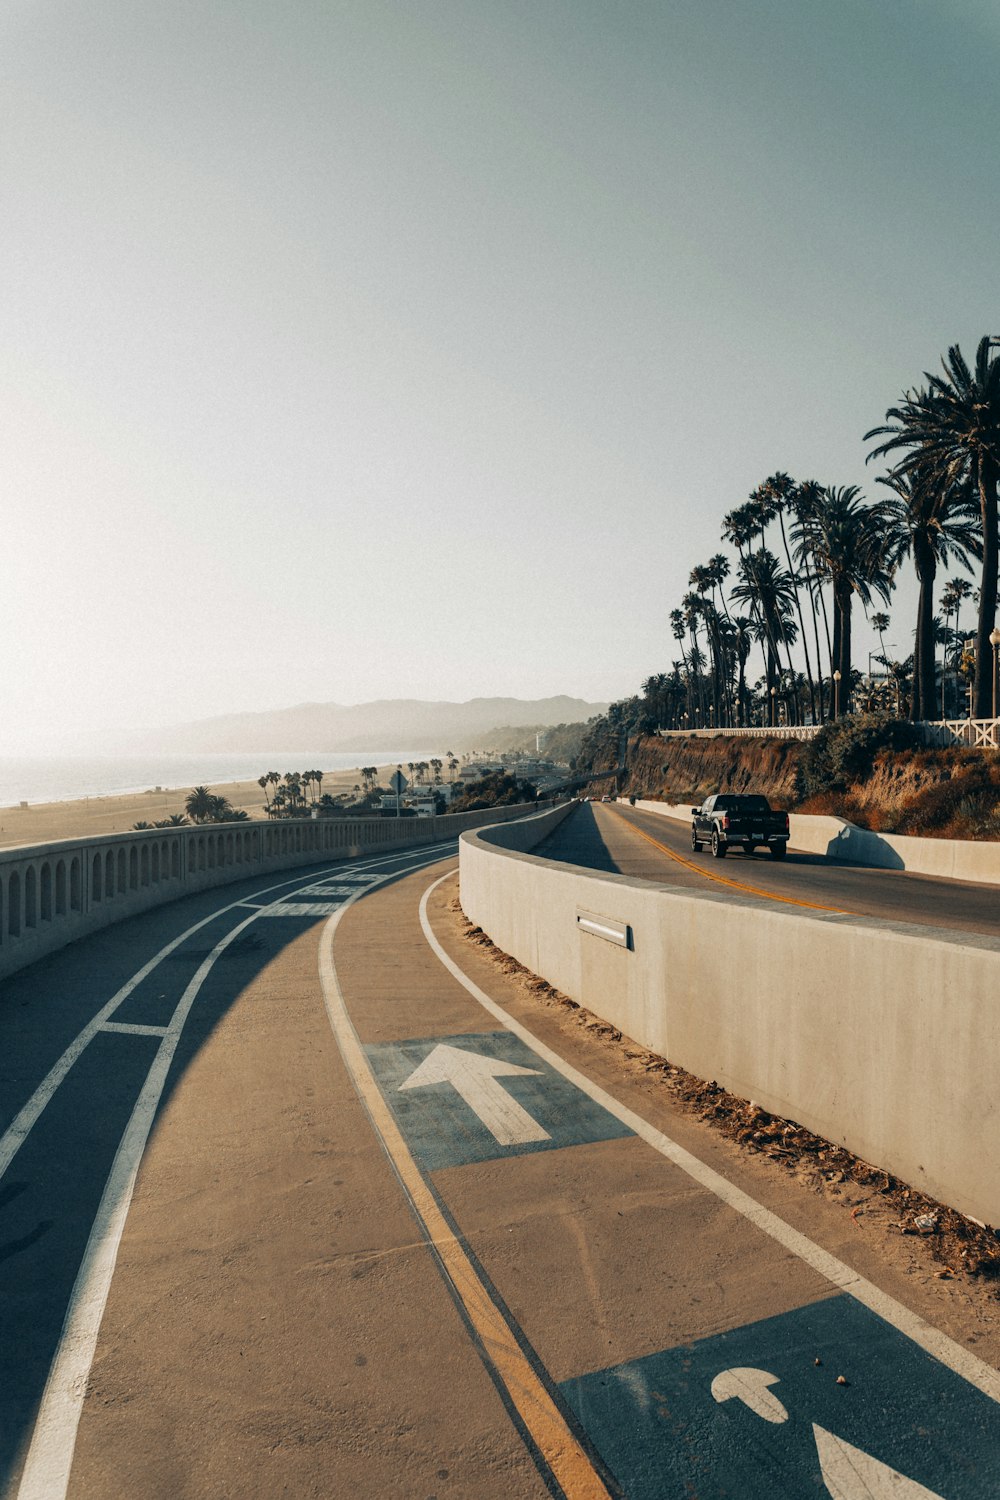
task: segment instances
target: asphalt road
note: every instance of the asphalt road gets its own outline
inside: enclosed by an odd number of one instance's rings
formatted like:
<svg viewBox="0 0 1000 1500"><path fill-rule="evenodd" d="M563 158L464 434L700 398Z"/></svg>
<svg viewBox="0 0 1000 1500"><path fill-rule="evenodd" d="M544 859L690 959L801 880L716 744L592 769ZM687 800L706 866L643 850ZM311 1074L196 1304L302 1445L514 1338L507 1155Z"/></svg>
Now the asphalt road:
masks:
<svg viewBox="0 0 1000 1500"><path fill-rule="evenodd" d="M791 850L780 863L764 853L749 856L733 851L723 860L715 860L707 849L695 854L691 848L689 823L617 804L583 803L535 852L540 856L690 889L736 889L742 894L885 920L1000 936L1000 887L948 880L824 860L820 855Z"/></svg>
<svg viewBox="0 0 1000 1500"><path fill-rule="evenodd" d="M366 860L215 890L105 930L0 986L0 1494L7 1500L281 1496L495 1497L836 1496L841 1500L980 1500L1000 1488L1000 1328L950 1285L886 1260L846 1212L741 1157L619 1053L599 1046L561 1007L544 1006L463 934L455 909L454 853L443 849ZM590 826L638 842L624 821L602 808Z"/></svg>

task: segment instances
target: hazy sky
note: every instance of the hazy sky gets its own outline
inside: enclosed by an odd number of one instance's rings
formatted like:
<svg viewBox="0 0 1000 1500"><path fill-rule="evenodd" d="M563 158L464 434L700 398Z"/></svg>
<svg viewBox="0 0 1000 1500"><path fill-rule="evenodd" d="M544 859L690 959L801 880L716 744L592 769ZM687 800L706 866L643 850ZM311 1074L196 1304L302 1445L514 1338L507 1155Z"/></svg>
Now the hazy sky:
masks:
<svg viewBox="0 0 1000 1500"><path fill-rule="evenodd" d="M969 356L982 333L998 333L1000 14L992 0L218 0L6 0L0 20L0 507L0 749L72 749L77 735L104 729L109 750L132 727L311 700L627 694L677 655L667 622L694 566L719 550L721 517L772 471L874 488L861 434L957 340ZM889 638L909 650L915 592L906 587Z"/></svg>

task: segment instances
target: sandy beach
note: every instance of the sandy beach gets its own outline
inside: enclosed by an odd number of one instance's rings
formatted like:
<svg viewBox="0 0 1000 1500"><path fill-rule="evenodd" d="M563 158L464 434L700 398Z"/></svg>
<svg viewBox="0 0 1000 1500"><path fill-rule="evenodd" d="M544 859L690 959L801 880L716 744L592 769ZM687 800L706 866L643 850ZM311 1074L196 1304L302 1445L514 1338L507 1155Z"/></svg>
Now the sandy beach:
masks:
<svg viewBox="0 0 1000 1500"><path fill-rule="evenodd" d="M94 797L0 809L0 848L45 843L65 838L86 838L95 835L129 831L137 821L155 822L176 813L184 813L184 801L192 788L186 786L182 788L143 791L113 796ZM256 780L212 785L212 792L226 796L234 808L245 810L252 819L264 819L264 795ZM362 780L358 768L324 772L322 791L334 795L349 791ZM396 765L379 767L379 784L385 786Z"/></svg>

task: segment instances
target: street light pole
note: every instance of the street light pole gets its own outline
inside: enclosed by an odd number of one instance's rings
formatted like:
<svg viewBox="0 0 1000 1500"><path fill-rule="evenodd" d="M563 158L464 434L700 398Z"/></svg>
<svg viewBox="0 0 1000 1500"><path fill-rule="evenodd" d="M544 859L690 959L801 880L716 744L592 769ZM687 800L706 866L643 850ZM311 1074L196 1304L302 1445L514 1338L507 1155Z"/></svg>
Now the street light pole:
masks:
<svg viewBox="0 0 1000 1500"><path fill-rule="evenodd" d="M833 674L835 698L835 708L834 717L839 719L839 694L841 678L841 673L839 669L836 669Z"/></svg>

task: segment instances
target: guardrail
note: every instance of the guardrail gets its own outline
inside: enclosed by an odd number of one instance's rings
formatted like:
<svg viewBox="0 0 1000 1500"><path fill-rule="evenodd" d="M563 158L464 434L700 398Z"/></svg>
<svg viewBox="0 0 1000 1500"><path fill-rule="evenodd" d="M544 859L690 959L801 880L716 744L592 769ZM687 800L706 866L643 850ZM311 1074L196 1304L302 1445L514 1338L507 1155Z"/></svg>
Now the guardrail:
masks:
<svg viewBox="0 0 1000 1500"><path fill-rule="evenodd" d="M568 811L562 808L512 826L466 833L459 842L463 911L505 952L639 1043L681 1067L801 1124L935 1197L990 1224L1000 1223L1000 1113L991 1109L1000 1063L997 995L1000 990L1000 940L778 907L751 897L696 891L585 870L535 857L530 850ZM601 926L627 940L608 941Z"/></svg>
<svg viewBox="0 0 1000 1500"><path fill-rule="evenodd" d="M526 815L526 805L420 819L356 819L328 818L225 824L139 831L0 850L0 979L86 934L181 896L264 872L436 842L483 824Z"/></svg>

